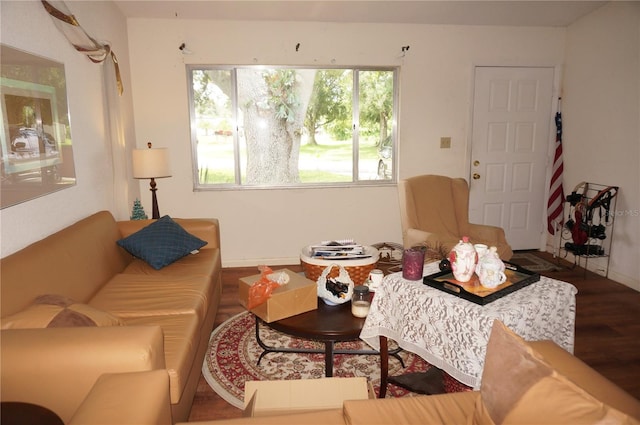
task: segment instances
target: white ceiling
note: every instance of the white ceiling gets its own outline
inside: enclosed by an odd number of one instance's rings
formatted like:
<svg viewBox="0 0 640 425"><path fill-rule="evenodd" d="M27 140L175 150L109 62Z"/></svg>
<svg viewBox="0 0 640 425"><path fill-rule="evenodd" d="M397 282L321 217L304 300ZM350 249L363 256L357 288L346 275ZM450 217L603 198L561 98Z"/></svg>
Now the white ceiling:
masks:
<svg viewBox="0 0 640 425"><path fill-rule="evenodd" d="M235 20L346 22L468 25L548 26L567 26L581 17L602 6L607 1L583 0L560 1L530 0L495 1L489 0L474 0L470 1L454 0L437 1L433 0L410 1L394 0L319 1L311 0L258 1L242 0L231 1L217 0L173 1L157 0L114 0L127 18L161 18Z"/></svg>

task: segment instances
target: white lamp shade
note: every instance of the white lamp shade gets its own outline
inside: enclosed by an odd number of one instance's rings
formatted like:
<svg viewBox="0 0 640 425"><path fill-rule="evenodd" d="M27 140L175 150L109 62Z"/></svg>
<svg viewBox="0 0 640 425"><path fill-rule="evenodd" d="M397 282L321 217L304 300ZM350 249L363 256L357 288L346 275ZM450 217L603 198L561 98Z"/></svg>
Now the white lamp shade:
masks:
<svg viewBox="0 0 640 425"><path fill-rule="evenodd" d="M153 148L149 149L133 149L133 178L155 178L170 177L171 173L169 161L168 148Z"/></svg>

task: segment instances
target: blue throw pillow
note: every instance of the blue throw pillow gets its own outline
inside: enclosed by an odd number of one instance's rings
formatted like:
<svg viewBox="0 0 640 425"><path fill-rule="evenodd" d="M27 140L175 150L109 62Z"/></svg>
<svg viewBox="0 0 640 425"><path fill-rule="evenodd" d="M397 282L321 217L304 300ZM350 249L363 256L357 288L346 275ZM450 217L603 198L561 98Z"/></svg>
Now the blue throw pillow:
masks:
<svg viewBox="0 0 640 425"><path fill-rule="evenodd" d="M162 268L189 254L193 251L198 250L208 243L192 235L186 231L177 223L167 215L162 218L125 238L118 240L117 244L122 247L134 256L143 260L157 270Z"/></svg>

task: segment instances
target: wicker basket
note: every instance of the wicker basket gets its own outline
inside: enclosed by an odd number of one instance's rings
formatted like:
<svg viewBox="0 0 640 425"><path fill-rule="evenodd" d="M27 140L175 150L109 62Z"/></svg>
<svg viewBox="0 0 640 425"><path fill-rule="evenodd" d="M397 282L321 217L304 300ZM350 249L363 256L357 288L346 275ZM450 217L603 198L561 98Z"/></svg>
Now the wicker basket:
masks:
<svg viewBox="0 0 640 425"><path fill-rule="evenodd" d="M355 285L361 285L366 281L371 271L376 267L379 257L378 251L374 247L366 246L365 253L372 256L370 258L347 260L328 260L310 256L311 251L310 247L304 248L300 256L301 264L306 277L311 280L317 281L324 269L332 264L337 264L341 265L345 268ZM334 267L327 277L337 277L339 273L339 267Z"/></svg>

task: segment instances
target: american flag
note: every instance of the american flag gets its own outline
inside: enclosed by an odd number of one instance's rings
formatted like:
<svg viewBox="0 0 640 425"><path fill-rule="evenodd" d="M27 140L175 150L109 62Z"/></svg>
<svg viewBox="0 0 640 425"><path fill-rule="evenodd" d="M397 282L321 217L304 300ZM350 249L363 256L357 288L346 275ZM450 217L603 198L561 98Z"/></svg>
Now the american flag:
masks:
<svg viewBox="0 0 640 425"><path fill-rule="evenodd" d="M560 110L560 102L561 98L559 98L559 104L558 111L555 116L556 132L555 152L551 180L550 179L549 197L547 211L547 217L548 231L551 235L555 235L556 229L563 224L563 203L564 199L563 182L563 161L562 138L562 118Z"/></svg>

